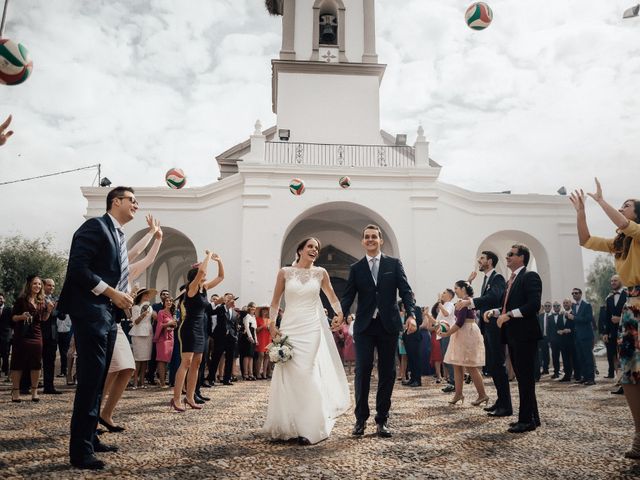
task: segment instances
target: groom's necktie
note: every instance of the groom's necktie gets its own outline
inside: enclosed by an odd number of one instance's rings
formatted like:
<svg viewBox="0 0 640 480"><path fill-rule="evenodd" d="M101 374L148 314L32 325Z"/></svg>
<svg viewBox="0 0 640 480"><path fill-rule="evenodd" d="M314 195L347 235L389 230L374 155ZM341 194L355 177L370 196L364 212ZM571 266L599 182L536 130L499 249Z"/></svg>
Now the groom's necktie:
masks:
<svg viewBox="0 0 640 480"><path fill-rule="evenodd" d="M488 281L488 277L489 276L485 275L482 285L481 290L481 294L484 295L486 287Z"/></svg>
<svg viewBox="0 0 640 480"><path fill-rule="evenodd" d="M371 259L371 273L375 284L377 285L377 280L379 268L378 263L378 259L379 258L375 257Z"/></svg>

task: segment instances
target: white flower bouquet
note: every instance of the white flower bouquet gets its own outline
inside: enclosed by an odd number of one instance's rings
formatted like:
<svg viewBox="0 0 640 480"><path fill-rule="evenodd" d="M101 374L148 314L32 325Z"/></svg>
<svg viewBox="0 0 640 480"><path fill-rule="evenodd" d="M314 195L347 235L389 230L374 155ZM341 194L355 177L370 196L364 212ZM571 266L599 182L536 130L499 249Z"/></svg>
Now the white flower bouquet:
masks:
<svg viewBox="0 0 640 480"><path fill-rule="evenodd" d="M288 335L283 338L277 337L267 346L267 350L269 357L270 361L274 363L282 363L286 362L292 358L293 348L288 341Z"/></svg>

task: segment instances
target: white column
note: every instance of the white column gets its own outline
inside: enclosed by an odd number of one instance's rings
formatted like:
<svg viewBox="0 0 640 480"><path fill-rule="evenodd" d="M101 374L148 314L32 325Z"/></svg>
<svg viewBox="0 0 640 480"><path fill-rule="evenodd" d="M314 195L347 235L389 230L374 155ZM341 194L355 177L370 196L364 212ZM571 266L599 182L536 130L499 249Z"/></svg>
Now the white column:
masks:
<svg viewBox="0 0 640 480"><path fill-rule="evenodd" d="M362 58L362 63L378 63L378 57L376 52L375 37L375 9L374 0L363 0L364 26L364 52Z"/></svg>
<svg viewBox="0 0 640 480"><path fill-rule="evenodd" d="M243 162L249 164L259 164L264 163L265 157L266 137L262 133L262 124L258 119L255 124L254 133L251 135L250 140L251 145L249 154L244 157Z"/></svg>
<svg viewBox="0 0 640 480"><path fill-rule="evenodd" d="M424 135L424 130L422 126L419 126L417 133L419 134L414 145L415 151L415 167L429 167L429 143Z"/></svg>

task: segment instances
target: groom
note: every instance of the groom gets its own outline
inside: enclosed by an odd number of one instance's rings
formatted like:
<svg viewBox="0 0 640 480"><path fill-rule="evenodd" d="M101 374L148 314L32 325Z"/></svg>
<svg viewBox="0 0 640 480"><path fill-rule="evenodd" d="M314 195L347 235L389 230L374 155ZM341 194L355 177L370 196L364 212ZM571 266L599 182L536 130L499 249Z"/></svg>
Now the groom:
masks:
<svg viewBox="0 0 640 480"><path fill-rule="evenodd" d="M346 318L357 294L358 303L354 328L354 339L356 351L355 390L356 405L355 410L356 421L352 434L359 437L364 434L366 422L370 414L368 402L371 373L373 367L374 349L378 350L378 389L376 397L376 414L377 434L381 437L390 437L391 433L387 426L387 421L391 404L391 397L395 380L395 360L398 336L403 327L396 300L399 292L407 314L406 330L409 335L417 330L414 308L413 294L400 260L382 254L380 249L383 244L382 233L378 226L370 224L364 228L362 242L367 255L351 266L348 280L341 302L342 310Z"/></svg>

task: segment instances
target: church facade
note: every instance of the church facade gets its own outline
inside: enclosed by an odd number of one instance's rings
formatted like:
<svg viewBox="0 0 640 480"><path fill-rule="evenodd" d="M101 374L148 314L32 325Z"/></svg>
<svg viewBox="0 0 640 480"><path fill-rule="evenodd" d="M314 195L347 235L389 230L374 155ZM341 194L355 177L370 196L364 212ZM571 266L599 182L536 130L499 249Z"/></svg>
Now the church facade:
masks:
<svg viewBox="0 0 640 480"><path fill-rule="evenodd" d="M575 213L565 196L473 192L439 181L441 166L429 157L429 144L420 126L415 144L406 146L406 136L389 134L380 129L379 90L386 66L379 63L376 52L374 0L282 0L267 2L270 13L282 16L283 36L279 58L272 60L272 105L278 124L264 130L258 121L250 138L217 156L221 179L204 187L171 190L167 188L136 188L136 195L143 207L162 220L165 239L155 263L138 282L142 285L176 291L191 264L202 258L205 249L213 249L225 262L226 277L219 293L230 291L240 295L239 303L270 303L277 270L293 261L296 244L307 235L319 238L324 247L317 264L328 269L339 295L347 277L349 264L364 255L360 242L362 227L371 222L382 227L385 253L401 258L419 304L432 305L438 292L467 277L475 267L475 259L482 250L493 250L502 258L497 270L506 273L504 255L515 242L525 243L533 251L531 267L540 273L544 287L543 299L563 299L572 287L584 285L583 263L576 232ZM87 217L103 214L105 189L87 187L81 190L88 201ZM127 229L131 244L146 231L142 214ZM293 178L303 179L306 188L303 195L293 196L288 187ZM348 175L352 186L341 189L338 179Z"/></svg>

